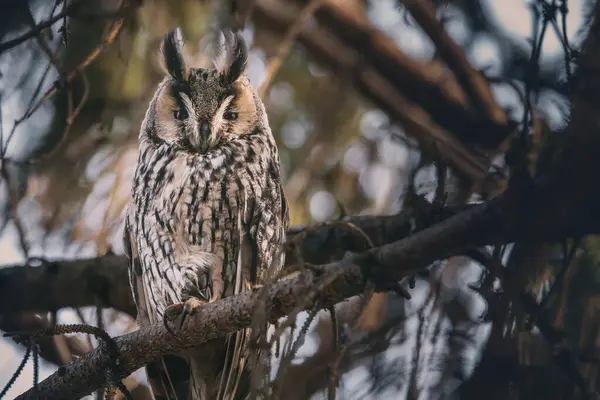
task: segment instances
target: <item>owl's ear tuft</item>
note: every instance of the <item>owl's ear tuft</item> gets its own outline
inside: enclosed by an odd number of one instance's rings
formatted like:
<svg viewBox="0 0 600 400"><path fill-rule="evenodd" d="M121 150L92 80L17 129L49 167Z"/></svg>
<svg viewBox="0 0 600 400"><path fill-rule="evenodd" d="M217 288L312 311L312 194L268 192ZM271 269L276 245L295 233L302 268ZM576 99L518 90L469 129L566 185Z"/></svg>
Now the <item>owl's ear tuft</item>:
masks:
<svg viewBox="0 0 600 400"><path fill-rule="evenodd" d="M184 39L180 28L175 28L168 32L164 37L161 47L162 59L164 67L170 76L174 78L176 81L185 82L189 76L189 67L187 53L186 55L184 44Z"/></svg>
<svg viewBox="0 0 600 400"><path fill-rule="evenodd" d="M230 85L239 79L246 70L248 59L248 50L245 42L242 36L238 33L224 32L222 37L225 39L225 43L220 46L214 61L215 67L218 71L225 85Z"/></svg>

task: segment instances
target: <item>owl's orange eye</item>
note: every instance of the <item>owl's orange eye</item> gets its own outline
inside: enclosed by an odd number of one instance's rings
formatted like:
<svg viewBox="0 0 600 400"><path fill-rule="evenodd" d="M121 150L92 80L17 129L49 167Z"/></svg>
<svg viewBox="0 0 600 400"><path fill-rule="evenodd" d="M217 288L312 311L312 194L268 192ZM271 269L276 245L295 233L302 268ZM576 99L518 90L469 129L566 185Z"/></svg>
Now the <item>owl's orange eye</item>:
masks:
<svg viewBox="0 0 600 400"><path fill-rule="evenodd" d="M176 110L174 112L174 118L178 120L183 120L187 118L188 116L187 110L184 108L180 108L182 109Z"/></svg>
<svg viewBox="0 0 600 400"><path fill-rule="evenodd" d="M235 112L227 112L224 114L224 118L227 120L233 121L237 120L238 116L239 115Z"/></svg>

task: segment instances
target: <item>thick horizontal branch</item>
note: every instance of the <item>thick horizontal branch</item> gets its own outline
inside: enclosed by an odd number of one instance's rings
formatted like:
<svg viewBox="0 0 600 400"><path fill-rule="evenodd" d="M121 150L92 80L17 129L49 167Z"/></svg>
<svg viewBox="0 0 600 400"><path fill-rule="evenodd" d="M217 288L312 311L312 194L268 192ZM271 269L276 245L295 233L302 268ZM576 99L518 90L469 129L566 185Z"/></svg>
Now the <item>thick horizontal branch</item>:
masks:
<svg viewBox="0 0 600 400"><path fill-rule="evenodd" d="M135 306L131 297L127 272L127 260L125 256L108 255L95 258L72 260L54 260L35 267L21 265L7 266L0 269L0 315L30 311L54 311L62 308L92 306L111 307L132 315L136 314ZM358 252L366 250L370 247L369 242L377 246L401 239L409 235L412 228L411 218L403 214L391 216L378 216L350 217L318 227L296 226L288 231L288 239L298 244L297 248L289 246L286 257L286 263L291 270L293 265L304 261L316 264L321 264L340 259L346 251ZM452 215L457 210L445 210L444 215Z"/></svg>
<svg viewBox="0 0 600 400"><path fill-rule="evenodd" d="M55 311L65 307L108 306L135 316L135 307L130 292L127 271L127 261L125 256L108 255L98 258L75 260L64 260L45 262L38 266L8 266L0 269L0 316L24 311Z"/></svg>
<svg viewBox="0 0 600 400"><path fill-rule="evenodd" d="M94 258L71 260L53 260L34 267L21 265L7 266L0 269L0 316L30 311L55 311L62 308L92 306L111 307L135 317L136 311L130 292L126 257L121 255L107 255ZM355 216L317 226L293 226L288 233L288 240L297 245L289 245L286 254L286 268L293 271L300 263L322 264L341 259L347 251L356 253L368 250L371 244L376 247L405 238L413 232L415 221L412 216L403 213L392 216ZM600 217L594 218L598 214L581 208L581 218L569 218L562 221L555 230L545 229L543 234L550 239L596 232L600 229ZM510 231L500 232L497 225L488 225L483 227L473 239L476 246L491 243L500 235L508 241L512 240ZM443 220L475 206L468 205L439 210L429 217L423 216L418 224L430 227L436 221Z"/></svg>

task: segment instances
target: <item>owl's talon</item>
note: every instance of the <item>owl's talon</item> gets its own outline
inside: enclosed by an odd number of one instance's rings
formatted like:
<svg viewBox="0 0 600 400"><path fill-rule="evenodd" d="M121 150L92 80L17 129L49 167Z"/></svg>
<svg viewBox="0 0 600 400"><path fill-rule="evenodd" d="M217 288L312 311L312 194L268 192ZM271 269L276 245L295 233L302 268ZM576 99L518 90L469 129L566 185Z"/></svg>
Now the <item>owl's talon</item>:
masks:
<svg viewBox="0 0 600 400"><path fill-rule="evenodd" d="M181 330L183 326L183 324L186 318L193 313L195 309L206 303L195 297L193 297L189 299L184 303L183 310L180 316L180 324L179 329Z"/></svg>
<svg viewBox="0 0 600 400"><path fill-rule="evenodd" d="M168 321L180 321L176 324L178 328L180 332L186 319L189 316L193 313L195 309L206 303L203 301L195 297L192 297L184 302L174 304L168 307L165 311L163 319L163 323L165 327L168 332L175 336L176 334L169 326Z"/></svg>
<svg viewBox="0 0 600 400"><path fill-rule="evenodd" d="M184 303L176 303L166 308L163 317L163 324L166 330L172 335L176 336L175 332L170 328L169 323L170 320L175 320L179 314L180 315L183 310Z"/></svg>

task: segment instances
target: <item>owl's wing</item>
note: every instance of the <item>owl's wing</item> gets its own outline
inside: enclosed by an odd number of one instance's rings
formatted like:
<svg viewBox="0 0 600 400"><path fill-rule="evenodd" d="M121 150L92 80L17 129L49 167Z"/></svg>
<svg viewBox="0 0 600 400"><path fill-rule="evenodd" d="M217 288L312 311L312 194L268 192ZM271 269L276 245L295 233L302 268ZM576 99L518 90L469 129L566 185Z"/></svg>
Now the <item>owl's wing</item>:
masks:
<svg viewBox="0 0 600 400"><path fill-rule="evenodd" d="M262 204L252 202L248 205L247 214L248 224L242 224L241 215L237 216L240 235L240 246L238 253L235 294L250 289L258 284L263 284L268 272L275 278L283 266L285 255L281 247L284 241L289 225L288 205L281 185L277 185L276 189L270 193L272 195ZM235 395L240 384L249 386L250 382L240 383L244 370L249 369L249 361L254 368L259 361L262 355L261 349L256 349L252 355L249 351L251 329L244 329L228 337L226 364L222 376L219 392L225 395L217 399L232 400Z"/></svg>
<svg viewBox="0 0 600 400"><path fill-rule="evenodd" d="M150 363L146 367L146 371L149 383L156 400L182 400L187 398L189 375L189 369L186 362L182 359L176 356L166 356ZM142 272L142 268L137 248L135 239L132 235L129 219L129 213L126 214L123 238L124 251L129 261L129 280L137 311L137 321L140 326L147 326L155 322L154 313L149 312L149 307L147 301L146 286L143 282Z"/></svg>
<svg viewBox="0 0 600 400"><path fill-rule="evenodd" d="M137 310L137 321L140 326L144 326L150 324L146 298L143 288L144 286L142 280L142 268L135 240L132 235L129 218L129 212L126 213L123 235L123 245L125 253L129 263L128 273L129 281L133 297Z"/></svg>

